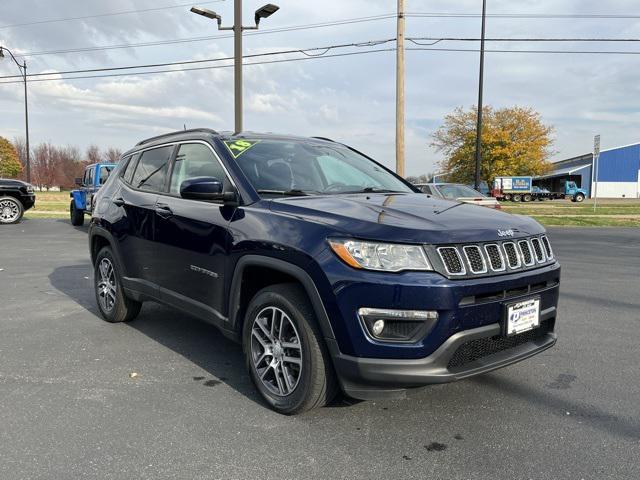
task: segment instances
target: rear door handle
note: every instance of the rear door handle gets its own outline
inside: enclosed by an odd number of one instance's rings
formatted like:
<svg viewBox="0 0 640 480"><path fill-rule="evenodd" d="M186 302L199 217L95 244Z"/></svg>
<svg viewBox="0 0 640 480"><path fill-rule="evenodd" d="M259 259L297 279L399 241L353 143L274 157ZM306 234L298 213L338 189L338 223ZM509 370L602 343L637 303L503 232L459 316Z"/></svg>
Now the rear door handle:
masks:
<svg viewBox="0 0 640 480"><path fill-rule="evenodd" d="M112 203L117 206L120 207L124 206L125 204L125 202L123 198L119 197L117 198L112 199Z"/></svg>
<svg viewBox="0 0 640 480"><path fill-rule="evenodd" d="M171 209L169 205L162 203L157 203L156 206L155 210L158 215L163 218L168 218L172 216L173 215L173 211Z"/></svg>

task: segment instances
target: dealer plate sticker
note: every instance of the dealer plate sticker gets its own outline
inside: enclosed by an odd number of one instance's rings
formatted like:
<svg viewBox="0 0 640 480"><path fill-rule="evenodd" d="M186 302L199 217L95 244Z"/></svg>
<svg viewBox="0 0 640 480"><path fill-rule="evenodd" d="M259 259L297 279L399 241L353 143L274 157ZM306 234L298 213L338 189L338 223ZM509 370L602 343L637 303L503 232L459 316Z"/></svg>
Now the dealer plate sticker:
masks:
<svg viewBox="0 0 640 480"><path fill-rule="evenodd" d="M507 306L507 336L513 335L531 330L539 326L540 322L540 298L535 298Z"/></svg>

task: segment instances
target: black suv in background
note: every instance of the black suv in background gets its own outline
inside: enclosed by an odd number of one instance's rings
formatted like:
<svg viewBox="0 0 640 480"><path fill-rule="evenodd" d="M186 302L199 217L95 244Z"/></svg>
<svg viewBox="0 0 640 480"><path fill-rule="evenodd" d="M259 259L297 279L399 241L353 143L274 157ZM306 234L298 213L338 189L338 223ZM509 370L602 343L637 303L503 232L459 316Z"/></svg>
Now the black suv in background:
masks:
<svg viewBox="0 0 640 480"><path fill-rule="evenodd" d="M530 357L554 345L560 270L544 228L531 218L427 196L382 165L346 145L326 139L244 133L232 134L199 129L147 139L125 154L97 196L89 230L90 251L95 270L95 294L102 317L111 322L133 320L145 299L162 302L211 322L225 335L242 343L249 374L265 400L278 411L291 415L327 403L339 388L351 396L362 399L403 395L406 388L456 380L496 369Z"/></svg>
<svg viewBox="0 0 640 480"><path fill-rule="evenodd" d="M0 179L0 224L5 224L18 223L21 219L25 211L33 207L36 199L33 187L29 184L20 180L10 179Z"/></svg>

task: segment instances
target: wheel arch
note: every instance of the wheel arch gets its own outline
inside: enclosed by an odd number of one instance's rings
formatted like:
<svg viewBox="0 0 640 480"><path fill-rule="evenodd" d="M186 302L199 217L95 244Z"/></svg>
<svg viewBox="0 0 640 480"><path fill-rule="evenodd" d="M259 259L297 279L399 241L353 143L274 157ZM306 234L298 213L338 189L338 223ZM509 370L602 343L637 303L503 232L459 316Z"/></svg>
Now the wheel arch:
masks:
<svg viewBox="0 0 640 480"><path fill-rule="evenodd" d="M309 298L324 338L334 339L335 336L323 303L315 284L310 275L301 267L283 260L259 255L245 255L239 259L235 267L231 284L229 307L229 321L231 327L241 339L243 320L247 305L256 292L267 286L282 283L299 283ZM257 278L251 278L252 273Z"/></svg>
<svg viewBox="0 0 640 480"><path fill-rule="evenodd" d="M124 275L126 272L118 250L116 246L117 243L111 234L103 228L101 227L92 226L89 237L89 244L91 263L94 266L97 255L101 249L106 246L110 247L117 263L118 269Z"/></svg>

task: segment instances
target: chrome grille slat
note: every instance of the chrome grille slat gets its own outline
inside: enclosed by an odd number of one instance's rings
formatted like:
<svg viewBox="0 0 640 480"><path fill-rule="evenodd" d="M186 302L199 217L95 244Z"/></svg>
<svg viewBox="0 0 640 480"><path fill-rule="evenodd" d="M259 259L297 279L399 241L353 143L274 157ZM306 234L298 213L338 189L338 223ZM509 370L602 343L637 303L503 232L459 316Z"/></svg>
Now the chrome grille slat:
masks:
<svg viewBox="0 0 640 480"><path fill-rule="evenodd" d="M521 259L516 246L515 242L504 242L502 244L507 260L509 268L514 269L520 268L522 264L521 263Z"/></svg>
<svg viewBox="0 0 640 480"><path fill-rule="evenodd" d="M475 245L468 245L463 247L464 252L471 272L475 274L481 274L488 272L487 265L481 251L479 247Z"/></svg>
<svg viewBox="0 0 640 480"><path fill-rule="evenodd" d="M520 250L522 260L525 266L532 266L535 262L532 251L531 246L527 240L519 240L518 243L518 247Z"/></svg>
<svg viewBox="0 0 640 480"><path fill-rule="evenodd" d="M466 274L466 270L463 261L462 257L460 253L456 247L439 247L437 250L448 274L457 276Z"/></svg>
<svg viewBox="0 0 640 480"><path fill-rule="evenodd" d="M488 244L484 247L488 260L489 264L491 268L494 272L501 272L506 270L505 260L501 250L497 244Z"/></svg>
<svg viewBox="0 0 640 480"><path fill-rule="evenodd" d="M537 263L544 263L546 260L545 255L539 238L536 237L531 239L531 242Z"/></svg>
<svg viewBox="0 0 640 480"><path fill-rule="evenodd" d="M551 248L550 243L547 237L548 236L542 236L541 239L544 246L547 258L548 259L550 260L554 258L553 252Z"/></svg>

